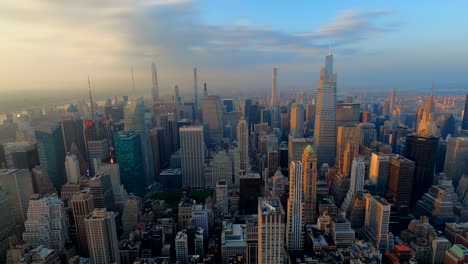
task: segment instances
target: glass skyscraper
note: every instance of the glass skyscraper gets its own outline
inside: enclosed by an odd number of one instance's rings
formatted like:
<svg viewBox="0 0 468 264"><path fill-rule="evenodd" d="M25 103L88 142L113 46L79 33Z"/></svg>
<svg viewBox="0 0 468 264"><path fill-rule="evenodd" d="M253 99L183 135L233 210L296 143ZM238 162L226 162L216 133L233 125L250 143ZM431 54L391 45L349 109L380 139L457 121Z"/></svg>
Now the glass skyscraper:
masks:
<svg viewBox="0 0 468 264"><path fill-rule="evenodd" d="M127 133L116 133L114 137L116 153L117 162L120 168L121 181L128 192L141 196L144 192L145 185L144 170L140 136L132 132Z"/></svg>

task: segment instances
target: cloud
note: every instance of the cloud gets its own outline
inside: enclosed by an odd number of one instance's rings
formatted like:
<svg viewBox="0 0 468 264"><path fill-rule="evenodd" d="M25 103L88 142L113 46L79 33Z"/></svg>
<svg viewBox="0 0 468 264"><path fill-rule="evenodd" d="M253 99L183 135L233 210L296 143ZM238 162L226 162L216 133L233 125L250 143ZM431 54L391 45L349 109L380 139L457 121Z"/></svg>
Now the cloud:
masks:
<svg viewBox="0 0 468 264"><path fill-rule="evenodd" d="M398 11L390 9L385 9L366 11L355 9L342 11L334 18L318 28L298 34L256 25L244 18L235 21L229 26L211 25L204 23L196 2L188 0L83 0L79 1L39 0L20 1L6 0L0 4L0 51L4 60L0 60L0 68L9 76L0 81L0 89L11 86L24 87L61 87L65 84L75 88L89 72L98 77L104 86L112 87L122 85L121 80L128 79L130 65L135 65L135 78L144 80L143 85L149 87L150 76L149 67L151 61L156 61L163 76L161 83L169 87L183 79L180 72L189 69L195 65L205 68L207 72L216 72L221 69L243 71L248 68L262 65L304 63L320 58L314 55L324 54L331 39L346 55L355 51L347 45L397 29L403 22L392 17ZM29 78L20 78L26 74Z"/></svg>

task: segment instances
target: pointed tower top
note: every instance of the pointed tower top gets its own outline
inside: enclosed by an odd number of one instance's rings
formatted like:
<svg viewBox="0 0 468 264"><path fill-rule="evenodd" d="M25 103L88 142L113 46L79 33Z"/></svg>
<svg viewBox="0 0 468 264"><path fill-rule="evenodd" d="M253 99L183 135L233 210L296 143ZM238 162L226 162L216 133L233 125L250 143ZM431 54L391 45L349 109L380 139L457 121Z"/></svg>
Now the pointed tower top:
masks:
<svg viewBox="0 0 468 264"><path fill-rule="evenodd" d="M332 41L330 41L329 51L328 55L332 55Z"/></svg>
<svg viewBox="0 0 468 264"><path fill-rule="evenodd" d="M93 103L91 90L90 85L90 79L88 74L88 81L89 95L90 99L91 113L92 120L94 120L94 105Z"/></svg>

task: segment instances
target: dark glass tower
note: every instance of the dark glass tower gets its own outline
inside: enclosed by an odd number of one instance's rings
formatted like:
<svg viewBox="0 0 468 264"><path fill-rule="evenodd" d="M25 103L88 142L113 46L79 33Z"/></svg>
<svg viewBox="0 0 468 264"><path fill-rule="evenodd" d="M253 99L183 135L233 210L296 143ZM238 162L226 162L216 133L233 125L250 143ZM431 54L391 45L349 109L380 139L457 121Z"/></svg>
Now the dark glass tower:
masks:
<svg viewBox="0 0 468 264"><path fill-rule="evenodd" d="M462 123L461 129L464 130L468 130L468 93L466 96L464 112Z"/></svg>
<svg viewBox="0 0 468 264"><path fill-rule="evenodd" d="M129 193L133 193L141 197L144 194L145 182L143 161L141 143L139 135L132 132L127 133L116 133L114 137L115 142L116 156L120 169L121 180L125 188Z"/></svg>

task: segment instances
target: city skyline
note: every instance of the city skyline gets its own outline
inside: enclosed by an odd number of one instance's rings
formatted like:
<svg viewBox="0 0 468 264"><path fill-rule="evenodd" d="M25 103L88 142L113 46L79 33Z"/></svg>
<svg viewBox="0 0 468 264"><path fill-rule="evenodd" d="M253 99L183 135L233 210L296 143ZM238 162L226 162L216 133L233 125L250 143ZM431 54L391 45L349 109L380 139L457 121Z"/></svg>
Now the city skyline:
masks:
<svg viewBox="0 0 468 264"><path fill-rule="evenodd" d="M67 92L86 87L86 76L90 73L94 90L132 91L130 67L134 66L136 89L147 92L152 87L151 64L154 60L158 71L160 96L170 95L175 84L180 85L182 94L187 94L192 88L191 68L198 67L200 83L207 82L211 92L222 93L230 90L245 91L252 89L267 92L271 86L269 75L272 67L278 67L278 91L307 88L316 91L321 60L331 40L339 60L336 65L340 90L359 89L388 89L392 87L428 91L433 79L437 88L461 91L466 84L462 72L468 67L463 50L464 39L457 32L464 19L461 13L466 3L457 2L460 8L441 7L434 2L425 3L424 7L397 1L390 4L367 3L364 8L362 3L353 1L342 3L314 3L302 2L294 7L278 3L219 3L211 1L170 0L166 1L132 1L122 0L111 4L88 2L66 4L50 1L2 2L2 27L6 32L2 37L5 59L0 66L6 77L0 80L0 91L10 94L12 89L19 91L49 90ZM426 24L424 17L430 17L433 22ZM441 48L441 37L446 48ZM421 11L413 13L414 7Z"/></svg>

